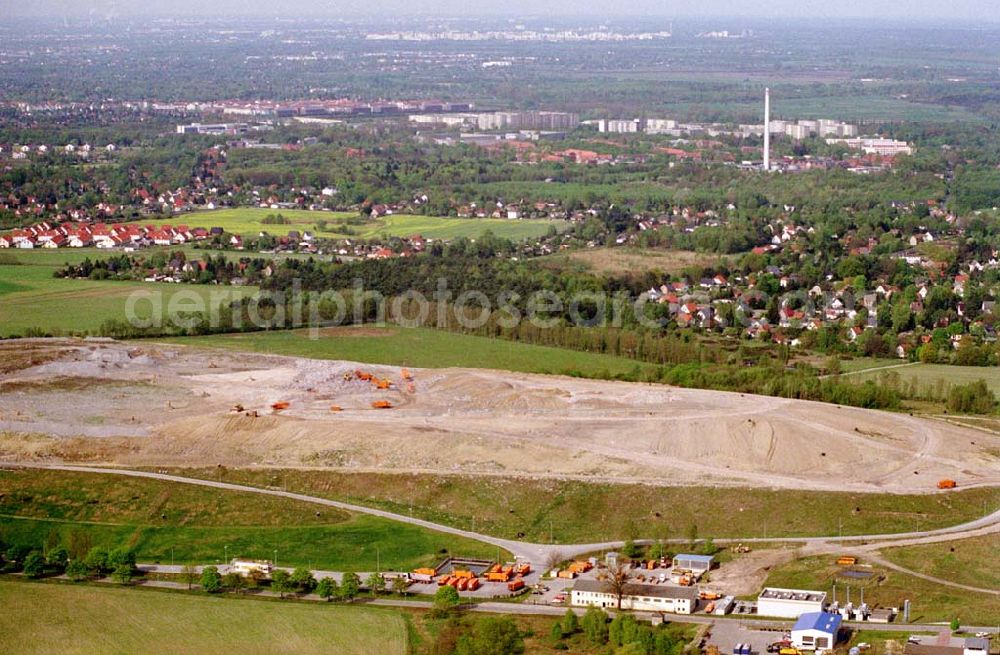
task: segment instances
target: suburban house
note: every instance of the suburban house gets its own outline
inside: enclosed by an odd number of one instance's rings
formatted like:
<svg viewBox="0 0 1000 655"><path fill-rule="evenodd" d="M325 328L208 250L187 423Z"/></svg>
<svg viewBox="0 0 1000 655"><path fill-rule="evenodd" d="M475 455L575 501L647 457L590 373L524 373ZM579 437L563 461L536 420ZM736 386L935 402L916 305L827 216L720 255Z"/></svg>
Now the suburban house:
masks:
<svg viewBox="0 0 1000 655"><path fill-rule="evenodd" d="M698 591L693 587L681 587L662 584L646 584L631 582L624 585L621 609L664 612L679 614L691 614L697 609ZM582 607L593 605L600 608L617 608L617 596L611 592L607 582L591 579L580 579L575 582L571 597L571 605Z"/></svg>
<svg viewBox="0 0 1000 655"><path fill-rule="evenodd" d="M791 638L793 646L801 650L814 651L821 651L832 650L837 643L842 617L838 614L822 612L809 612L800 616L793 627L791 633Z"/></svg>

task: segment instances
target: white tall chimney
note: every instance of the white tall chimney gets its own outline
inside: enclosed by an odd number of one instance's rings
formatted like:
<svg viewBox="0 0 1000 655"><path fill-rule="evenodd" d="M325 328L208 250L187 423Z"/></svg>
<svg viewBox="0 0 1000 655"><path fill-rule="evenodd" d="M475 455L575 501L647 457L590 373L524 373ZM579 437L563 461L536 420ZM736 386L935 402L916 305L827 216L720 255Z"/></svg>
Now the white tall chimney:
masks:
<svg viewBox="0 0 1000 655"><path fill-rule="evenodd" d="M764 135L763 158L763 169L770 172L770 92L769 88L765 88L764 121Z"/></svg>

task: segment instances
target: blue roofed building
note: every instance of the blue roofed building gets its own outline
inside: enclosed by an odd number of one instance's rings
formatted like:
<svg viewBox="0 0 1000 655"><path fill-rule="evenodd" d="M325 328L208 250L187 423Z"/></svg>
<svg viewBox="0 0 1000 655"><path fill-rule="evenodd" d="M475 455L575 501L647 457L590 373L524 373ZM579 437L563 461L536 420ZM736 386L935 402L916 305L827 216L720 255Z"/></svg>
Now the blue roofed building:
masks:
<svg viewBox="0 0 1000 655"><path fill-rule="evenodd" d="M791 631L791 639L794 646L800 650L813 651L819 651L832 650L837 642L842 619L839 614L823 612L810 612L801 615L796 622Z"/></svg>

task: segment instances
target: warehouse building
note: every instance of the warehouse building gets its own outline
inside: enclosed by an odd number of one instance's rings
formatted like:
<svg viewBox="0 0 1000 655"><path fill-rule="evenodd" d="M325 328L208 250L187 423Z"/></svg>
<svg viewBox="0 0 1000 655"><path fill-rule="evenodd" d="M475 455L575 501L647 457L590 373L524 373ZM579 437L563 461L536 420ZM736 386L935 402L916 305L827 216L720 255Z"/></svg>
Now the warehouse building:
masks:
<svg viewBox="0 0 1000 655"><path fill-rule="evenodd" d="M801 615L796 622L791 631L791 639L793 646L800 650L820 652L833 649L837 642L842 619L839 614L820 612L810 612Z"/></svg>
<svg viewBox="0 0 1000 655"><path fill-rule="evenodd" d="M692 587L678 587L662 584L627 583L623 590L621 609L663 612L679 614L691 614L697 609L698 591ZM575 582L571 595L571 605L584 607L592 605L601 608L617 608L617 598L604 581L591 579L580 579Z"/></svg>
<svg viewBox="0 0 1000 655"><path fill-rule="evenodd" d="M758 598L758 614L762 616L790 618L797 618L806 613L817 613L825 610L826 592L775 588L765 588Z"/></svg>

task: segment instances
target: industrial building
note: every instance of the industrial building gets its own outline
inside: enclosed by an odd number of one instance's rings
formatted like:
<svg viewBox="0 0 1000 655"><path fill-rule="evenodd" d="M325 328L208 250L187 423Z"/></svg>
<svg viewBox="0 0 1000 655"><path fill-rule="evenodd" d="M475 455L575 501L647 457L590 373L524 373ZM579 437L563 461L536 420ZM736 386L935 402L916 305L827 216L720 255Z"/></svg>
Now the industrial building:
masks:
<svg viewBox="0 0 1000 655"><path fill-rule="evenodd" d="M813 651L821 651L832 650L837 642L842 619L840 615L822 612L810 612L801 615L796 622L791 631L791 640L794 647L800 650Z"/></svg>
<svg viewBox="0 0 1000 655"><path fill-rule="evenodd" d="M910 635L904 648L904 655L989 655L989 640L981 637L973 637L965 638L946 635Z"/></svg>
<svg viewBox="0 0 1000 655"><path fill-rule="evenodd" d="M825 608L827 595L825 592L776 588L765 588L758 597L758 614L762 616L790 618L798 618L804 614L822 612Z"/></svg>
<svg viewBox="0 0 1000 655"><path fill-rule="evenodd" d="M885 156L908 155L912 154L913 150L911 146L906 142L892 139L863 137L861 138L829 138L825 141L829 144L843 144L849 147L862 150L867 154L873 154Z"/></svg>
<svg viewBox="0 0 1000 655"><path fill-rule="evenodd" d="M680 569L690 571L694 574L699 577L711 569L714 562L714 557L706 555L682 554L676 554L671 562L674 569Z"/></svg>
<svg viewBox="0 0 1000 655"><path fill-rule="evenodd" d="M628 610L665 612L679 614L691 614L697 609L698 599L698 591L693 587L680 587L663 584L628 583L624 586L621 607ZM571 605L582 607L593 605L600 608L617 608L618 597L612 592L606 582L589 578L576 580L571 595Z"/></svg>

